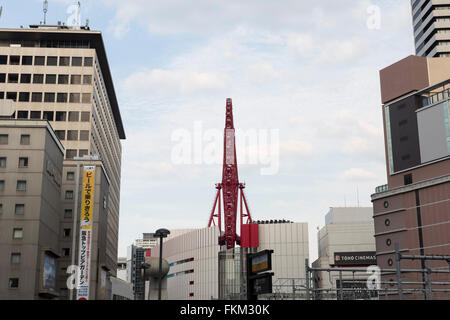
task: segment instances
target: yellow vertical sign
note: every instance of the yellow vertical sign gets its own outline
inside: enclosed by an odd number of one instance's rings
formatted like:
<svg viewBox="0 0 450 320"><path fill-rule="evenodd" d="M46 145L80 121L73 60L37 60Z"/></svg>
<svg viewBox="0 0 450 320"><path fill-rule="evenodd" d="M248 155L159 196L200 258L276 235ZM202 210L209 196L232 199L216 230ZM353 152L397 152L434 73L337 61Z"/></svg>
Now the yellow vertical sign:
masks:
<svg viewBox="0 0 450 320"><path fill-rule="evenodd" d="M91 255L92 230L93 218L94 196L95 174L95 166L84 166L83 175L83 184L82 197L80 221L79 253L79 278L77 294L77 300L89 300L89 295L90 267Z"/></svg>

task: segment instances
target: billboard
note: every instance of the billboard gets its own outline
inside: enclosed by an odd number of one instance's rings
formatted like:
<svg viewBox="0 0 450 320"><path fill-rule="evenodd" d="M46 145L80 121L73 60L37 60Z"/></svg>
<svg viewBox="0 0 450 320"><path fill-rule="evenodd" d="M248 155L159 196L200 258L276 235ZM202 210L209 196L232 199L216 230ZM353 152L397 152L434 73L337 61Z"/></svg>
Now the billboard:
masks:
<svg viewBox="0 0 450 320"><path fill-rule="evenodd" d="M49 254L50 253L46 252L44 254L43 270L42 277L43 275L42 282L42 289L47 291L54 292L56 288L56 260L54 256Z"/></svg>
<svg viewBox="0 0 450 320"><path fill-rule="evenodd" d="M95 166L84 166L83 175L83 183L80 221L79 252L79 274L77 296L77 300L89 300L89 295L90 267L91 255L92 230L93 218L94 195L95 173Z"/></svg>
<svg viewBox="0 0 450 320"><path fill-rule="evenodd" d="M369 252L334 252L334 265L337 266L368 266L377 264L376 253L374 250Z"/></svg>
<svg viewBox="0 0 450 320"><path fill-rule="evenodd" d="M272 267L271 262L271 250L265 250L255 254L252 254L250 259L251 267L251 272L253 273L257 273L266 271L271 270Z"/></svg>

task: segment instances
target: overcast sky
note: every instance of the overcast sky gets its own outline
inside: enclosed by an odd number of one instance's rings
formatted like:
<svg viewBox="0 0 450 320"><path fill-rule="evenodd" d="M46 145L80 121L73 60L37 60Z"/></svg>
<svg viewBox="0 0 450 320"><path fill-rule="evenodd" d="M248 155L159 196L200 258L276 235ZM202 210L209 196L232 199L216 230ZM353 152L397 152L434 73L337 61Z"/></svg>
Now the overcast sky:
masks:
<svg viewBox="0 0 450 320"><path fill-rule="evenodd" d="M386 183L379 78L379 70L413 53L413 35L409 0L314 0L86 0L81 2L83 24L89 18L91 30L102 30L127 137L123 143L119 251L120 256L126 256L126 247L145 232L152 232L162 226L170 229L206 227L215 193L214 184L221 180L221 164L207 157L208 152L221 153L222 141L213 138L223 133L226 98L233 98L235 126L247 133L257 133L259 138L251 143L238 140L237 148L245 162L239 166L239 178L247 184L246 192L253 219L285 219L309 223L310 260L317 258L317 227L323 227L325 215L331 207L358 205L367 206L371 206L370 197L376 187ZM19 27L42 21L42 0L0 0L3 10L0 27ZM76 1L49 0L48 23L68 20L67 8ZM192 144L192 163L180 164L174 156L181 140L190 136ZM269 175L263 174L265 168L278 159L279 167ZM247 162L251 155L258 155L258 163ZM198 131L205 141L199 146ZM272 150L278 154L260 154Z"/></svg>

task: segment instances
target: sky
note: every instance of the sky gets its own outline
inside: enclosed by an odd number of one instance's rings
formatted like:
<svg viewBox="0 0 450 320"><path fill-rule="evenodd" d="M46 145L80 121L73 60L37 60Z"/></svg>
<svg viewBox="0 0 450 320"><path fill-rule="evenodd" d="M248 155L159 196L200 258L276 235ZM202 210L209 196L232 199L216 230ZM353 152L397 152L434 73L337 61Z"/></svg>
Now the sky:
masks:
<svg viewBox="0 0 450 320"><path fill-rule="evenodd" d="M90 29L102 31L127 138L123 142L119 239L119 256L126 256L126 248L145 232L153 232L159 228L177 229L206 227L215 195L215 183L221 181L223 137L226 98L233 98L240 181L246 183L246 194L253 220L286 219L309 224L310 260L317 259L317 228L323 227L330 207L371 206L370 196L378 185L386 184L386 175L379 80L379 70L415 52L409 0L226 0L80 0L82 25L88 18ZM0 21L0 28L15 28L43 21L42 0L0 0L3 11ZM67 21L71 15L70 7L77 1L49 0L47 22Z"/></svg>

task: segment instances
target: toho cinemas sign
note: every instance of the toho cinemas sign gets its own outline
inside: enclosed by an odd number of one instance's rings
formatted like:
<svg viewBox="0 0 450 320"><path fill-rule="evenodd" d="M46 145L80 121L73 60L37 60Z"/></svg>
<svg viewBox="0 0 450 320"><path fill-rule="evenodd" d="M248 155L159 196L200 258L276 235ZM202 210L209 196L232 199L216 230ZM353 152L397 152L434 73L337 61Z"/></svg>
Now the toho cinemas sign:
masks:
<svg viewBox="0 0 450 320"><path fill-rule="evenodd" d="M376 253L376 252L372 251L368 252L334 252L334 266L368 266L377 264Z"/></svg>

